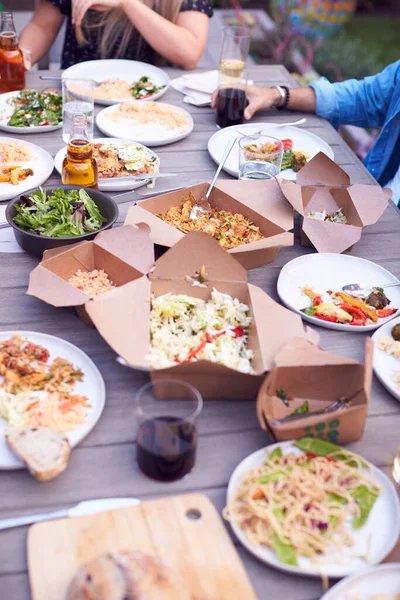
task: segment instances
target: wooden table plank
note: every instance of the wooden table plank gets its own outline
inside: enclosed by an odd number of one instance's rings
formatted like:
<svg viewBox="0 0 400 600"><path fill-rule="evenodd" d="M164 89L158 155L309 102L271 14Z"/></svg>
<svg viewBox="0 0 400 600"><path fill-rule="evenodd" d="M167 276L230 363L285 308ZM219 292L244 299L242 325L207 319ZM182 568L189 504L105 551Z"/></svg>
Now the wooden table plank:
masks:
<svg viewBox="0 0 400 600"><path fill-rule="evenodd" d="M2 310L1 329L29 329L57 335L79 346L93 359L103 374L107 389L107 400L104 413L98 425L73 453L68 470L57 479L46 484L41 484L30 478L26 472L0 472L0 515L5 517L49 510L70 505L83 499L131 494L143 498L193 491L205 492L221 511L225 500L226 486L233 469L247 454L265 445L268 439L257 423L253 402L227 402L222 400L206 403L201 420L198 459L193 473L183 481L167 485L159 484L141 476L135 464L135 425L132 409L133 394L147 379L145 374L124 368L115 362L115 355L95 331L86 327L68 310L54 308L25 295L28 275L37 260L25 254L1 256L0 299ZM195 119L195 131L185 140L156 150L161 157L163 168L185 175L185 185L210 179L216 167L207 152L207 143L215 128L215 118L209 108L200 109L183 103L183 96L171 88L166 95L164 101L186 107ZM368 419L363 440L351 447L388 472L399 442L400 414L397 403L378 382L374 379ZM289 600L315 600L322 594L320 581L285 575L263 566L242 548L238 549L260 599L280 596ZM378 224L367 228L351 254L374 260L400 277L399 212L391 205ZM25 553L26 528L0 533L0 600L25 600L29 598ZM308 115L304 128L323 138L334 150L336 159L357 183L373 183L373 179L332 127L314 115ZM249 272L249 281L259 286L276 299L276 281L281 267L295 257L313 250L299 247L297 224L296 246L283 249L273 264ZM324 348L362 361L365 334L349 334L318 328ZM251 68L250 76L257 84L270 85L277 83L297 85L284 68L278 65ZM160 180L155 190L141 188L135 192L114 194L121 211L119 222L123 221L126 211L139 198L172 186L170 180ZM47 134L26 136L31 142L40 144L53 155L63 146L60 131ZM303 114L266 111L257 115L255 122L284 122L299 119ZM37 72L28 75L28 85L37 88L45 87ZM59 176L54 172L49 182L58 184ZM181 72L170 70L170 77L178 76ZM181 177L177 177L176 186L182 183Z"/></svg>

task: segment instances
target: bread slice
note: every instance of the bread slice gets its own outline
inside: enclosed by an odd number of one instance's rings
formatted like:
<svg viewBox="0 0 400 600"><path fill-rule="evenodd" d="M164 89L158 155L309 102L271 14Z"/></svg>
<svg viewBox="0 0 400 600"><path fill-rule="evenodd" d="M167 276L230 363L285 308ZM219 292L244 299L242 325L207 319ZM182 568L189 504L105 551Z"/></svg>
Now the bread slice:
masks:
<svg viewBox="0 0 400 600"><path fill-rule="evenodd" d="M91 560L78 570L70 584L67 595L67 600L174 600L178 597L177 588L172 585L172 574L164 564L156 557L136 551L127 551L123 552L115 552L99 556Z"/></svg>
<svg viewBox="0 0 400 600"><path fill-rule="evenodd" d="M61 434L45 428L40 428L18 427L10 426L6 429L5 436L7 444L14 454L23 461L32 475L40 481L46 481L54 478L64 471L67 466L70 454L70 445L68 439Z"/></svg>

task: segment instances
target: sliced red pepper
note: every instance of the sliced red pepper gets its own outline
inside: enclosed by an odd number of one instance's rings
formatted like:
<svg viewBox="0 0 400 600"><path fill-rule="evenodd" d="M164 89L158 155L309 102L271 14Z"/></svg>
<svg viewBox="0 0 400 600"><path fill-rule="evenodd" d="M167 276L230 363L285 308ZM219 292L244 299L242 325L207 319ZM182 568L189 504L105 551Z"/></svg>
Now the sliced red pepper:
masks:
<svg viewBox="0 0 400 600"><path fill-rule="evenodd" d="M48 121L46 121L42 123L41 126L46 126L50 124Z"/></svg>
<svg viewBox="0 0 400 600"><path fill-rule="evenodd" d="M206 341L209 343L226 333L226 330L223 330L211 335L209 332L206 332Z"/></svg>
<svg viewBox="0 0 400 600"><path fill-rule="evenodd" d="M346 304L341 304L338 306L350 314L362 319L366 320L367 316L360 308Z"/></svg>
<svg viewBox="0 0 400 600"><path fill-rule="evenodd" d="M238 326L231 330L234 335L234 338L242 337L244 335L244 331L242 327L240 326Z"/></svg>
<svg viewBox="0 0 400 600"><path fill-rule="evenodd" d="M194 347L190 350L188 355L185 361L183 362L190 362L196 355L200 353L203 348L204 350L204 348L206 344L206 337L203 337L205 338L201 341L199 345Z"/></svg>
<svg viewBox="0 0 400 600"><path fill-rule="evenodd" d="M313 306L317 306L321 304L322 304L323 300L322 300L321 296L317 296L313 299L312 304L313 302Z"/></svg>
<svg viewBox="0 0 400 600"><path fill-rule="evenodd" d="M325 315L317 313L315 315L318 319L330 322L337 323L338 321L338 320L337 316L333 315Z"/></svg>
<svg viewBox="0 0 400 600"><path fill-rule="evenodd" d="M386 308L382 309L378 309L377 312L378 318L385 318L393 314L398 311L397 310L396 308Z"/></svg>
<svg viewBox="0 0 400 600"><path fill-rule="evenodd" d="M308 458L317 458L317 455L315 453L309 452L307 452L305 453Z"/></svg>

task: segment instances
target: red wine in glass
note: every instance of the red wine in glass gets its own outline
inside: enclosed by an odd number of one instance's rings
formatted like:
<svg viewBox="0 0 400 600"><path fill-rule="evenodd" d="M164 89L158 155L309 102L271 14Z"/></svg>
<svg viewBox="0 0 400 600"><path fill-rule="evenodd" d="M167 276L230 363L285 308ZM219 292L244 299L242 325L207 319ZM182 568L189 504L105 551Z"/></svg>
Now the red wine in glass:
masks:
<svg viewBox="0 0 400 600"><path fill-rule="evenodd" d="M244 90L237 88L222 88L218 90L216 106L216 123L218 127L223 128L235 125L240 125L243 121L244 111L247 104L246 94Z"/></svg>
<svg viewBox="0 0 400 600"><path fill-rule="evenodd" d="M137 462L142 472L153 479L166 482L180 479L191 471L195 462L197 439L196 427L191 423L183 419L174 417L161 416L146 420L140 425L137 438Z"/></svg>

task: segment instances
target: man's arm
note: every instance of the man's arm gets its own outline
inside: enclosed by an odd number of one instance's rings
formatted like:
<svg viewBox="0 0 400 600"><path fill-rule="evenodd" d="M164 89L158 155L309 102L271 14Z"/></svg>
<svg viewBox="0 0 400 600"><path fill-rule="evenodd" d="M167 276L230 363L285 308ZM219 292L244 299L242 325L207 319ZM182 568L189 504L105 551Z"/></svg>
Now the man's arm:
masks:
<svg viewBox="0 0 400 600"><path fill-rule="evenodd" d="M54 6L47 0L39 0L33 16L31 20L22 32L19 39L20 47L28 49L32 54L32 65L41 59L44 54L48 51L55 39L60 29L64 19L64 15Z"/></svg>

